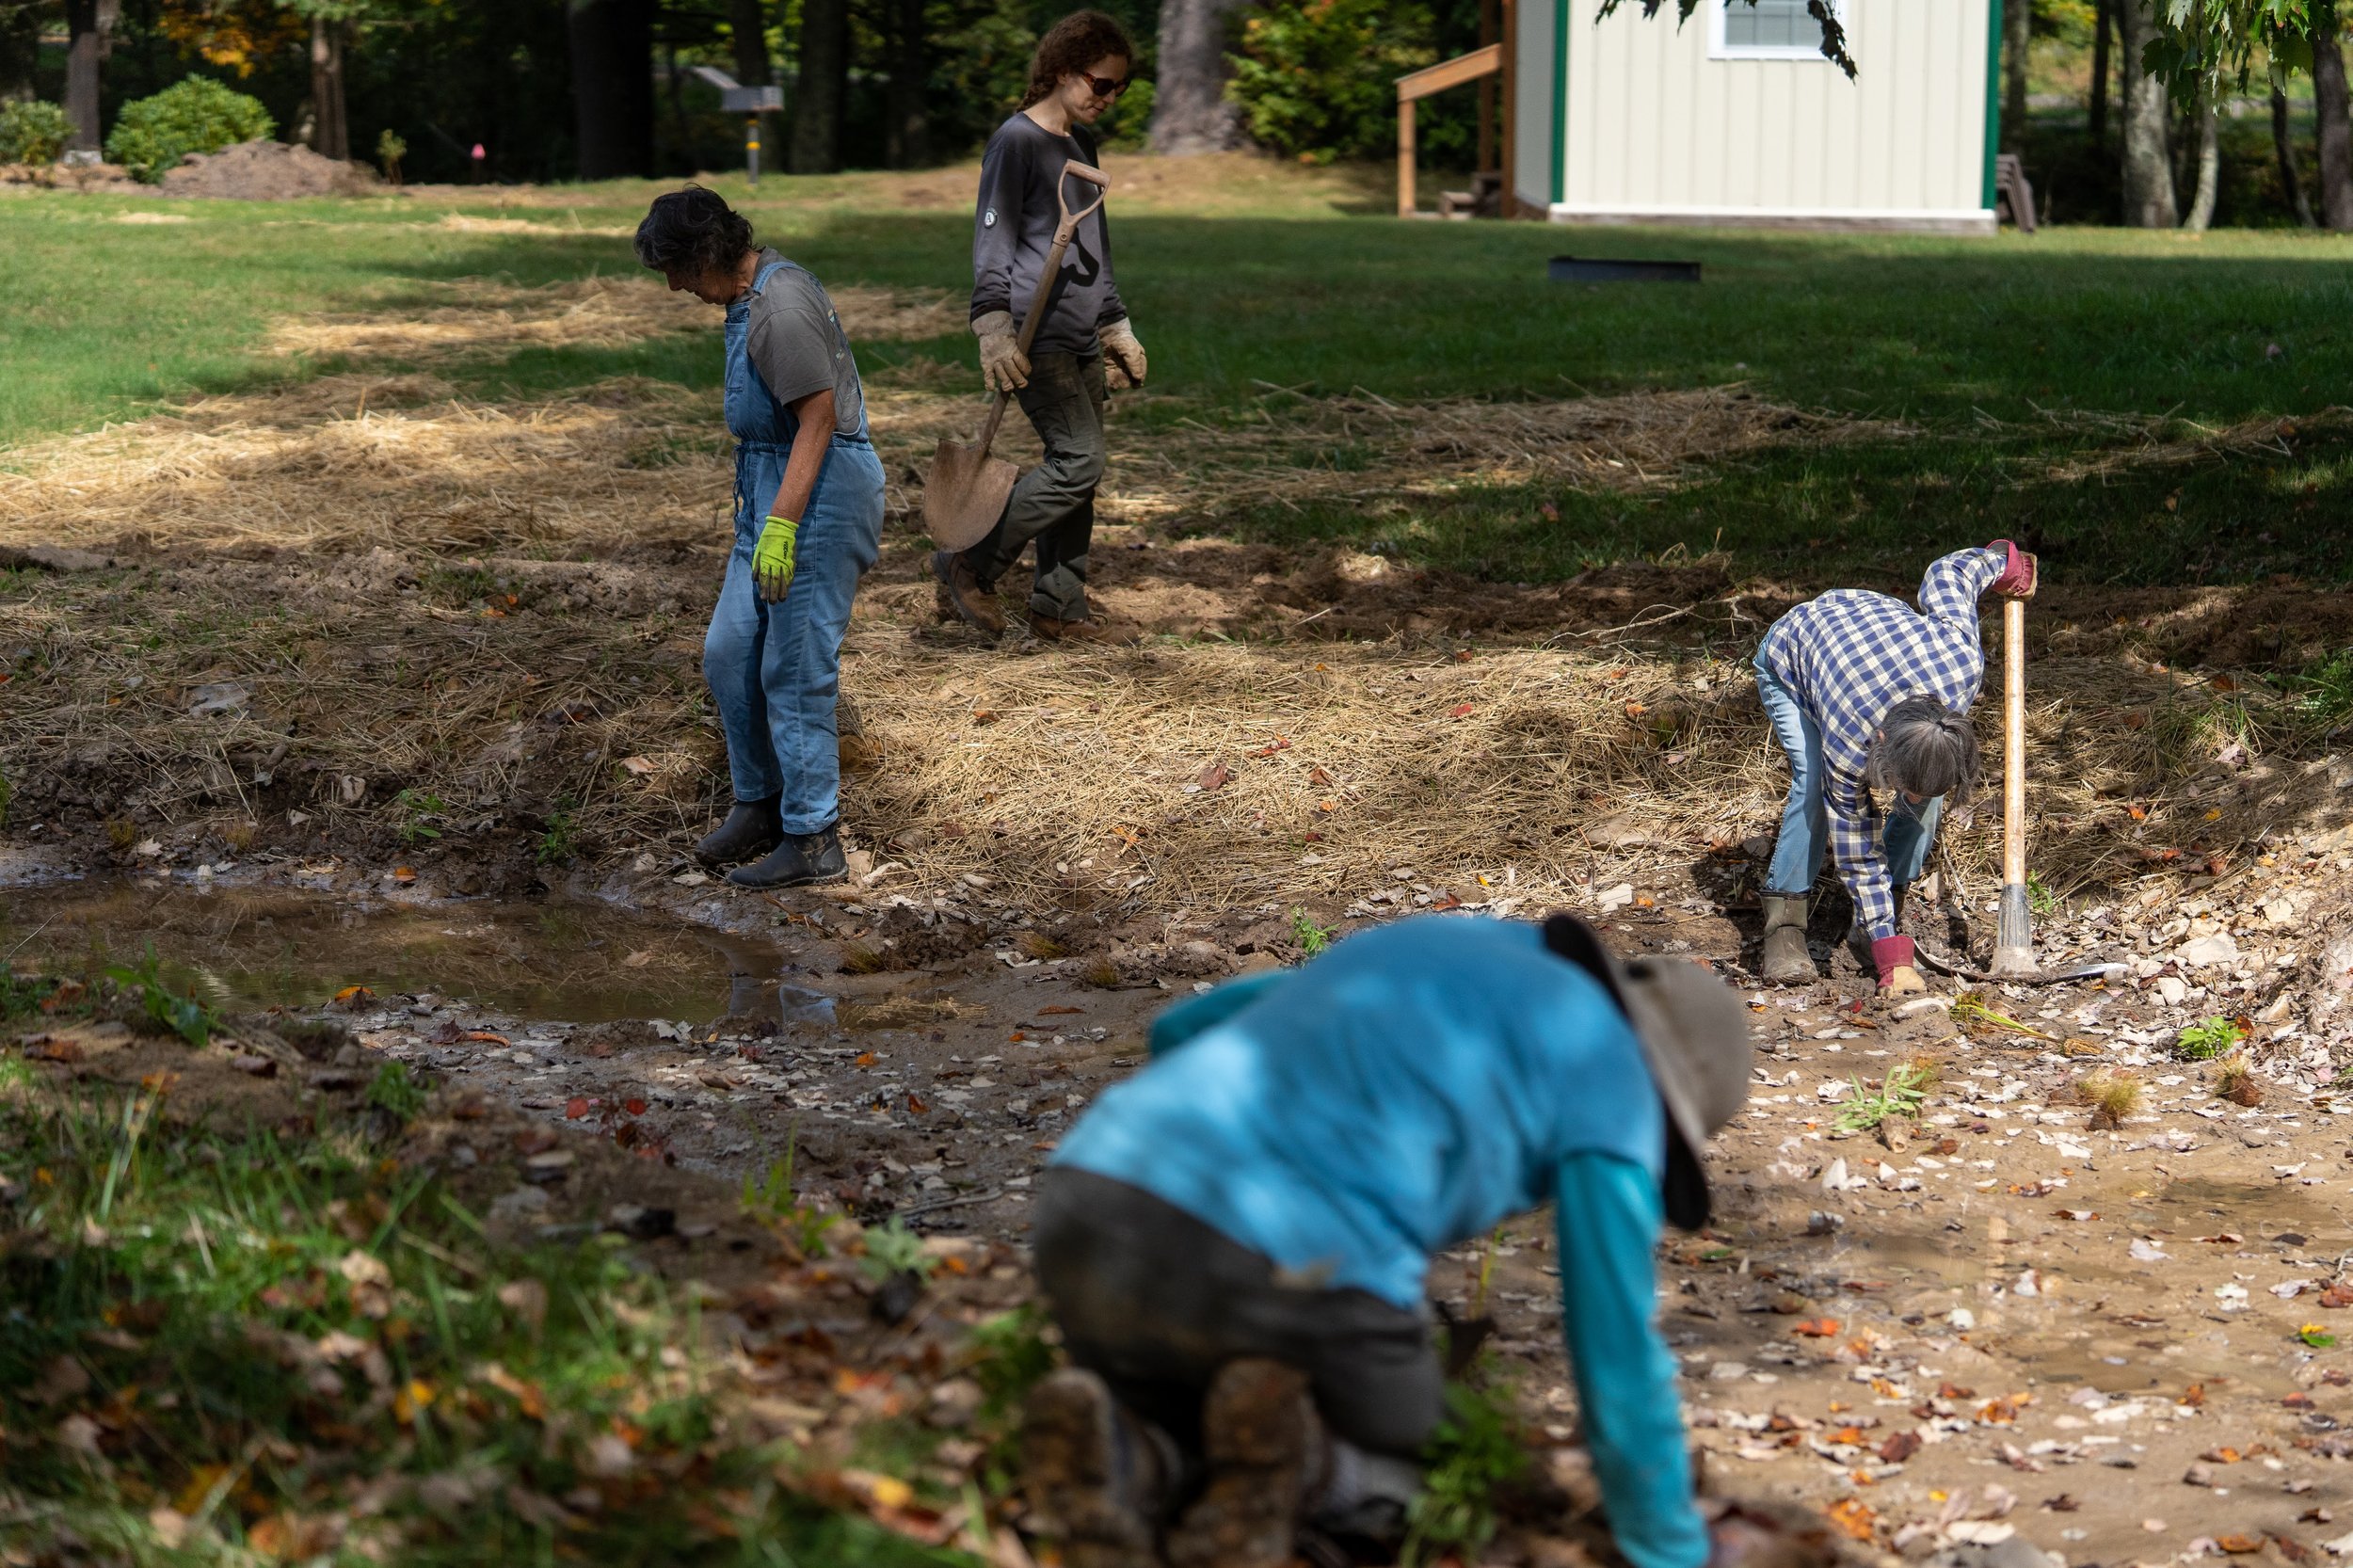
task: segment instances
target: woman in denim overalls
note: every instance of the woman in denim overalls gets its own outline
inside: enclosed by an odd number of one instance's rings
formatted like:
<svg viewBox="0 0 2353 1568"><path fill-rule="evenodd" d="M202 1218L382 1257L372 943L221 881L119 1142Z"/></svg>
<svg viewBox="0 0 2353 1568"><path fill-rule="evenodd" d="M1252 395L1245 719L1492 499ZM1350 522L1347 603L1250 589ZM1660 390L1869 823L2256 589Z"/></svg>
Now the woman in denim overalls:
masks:
<svg viewBox="0 0 2353 1568"><path fill-rule="evenodd" d="M726 309L726 419L738 442L734 493L735 538L705 644L704 670L726 739L735 806L722 824L695 847L697 857L712 865L733 865L728 880L749 888L778 888L838 880L845 873L839 836L839 768L836 724L840 650L858 578L876 562L884 506L884 472L871 444L850 348L816 280L775 252L754 248L749 224L712 192L693 186L657 199L636 234L637 256L664 273L672 287ZM769 361L813 372L824 386L786 400L776 395L750 351L754 306L770 289L797 290L798 312L770 319L794 337L771 346Z"/></svg>

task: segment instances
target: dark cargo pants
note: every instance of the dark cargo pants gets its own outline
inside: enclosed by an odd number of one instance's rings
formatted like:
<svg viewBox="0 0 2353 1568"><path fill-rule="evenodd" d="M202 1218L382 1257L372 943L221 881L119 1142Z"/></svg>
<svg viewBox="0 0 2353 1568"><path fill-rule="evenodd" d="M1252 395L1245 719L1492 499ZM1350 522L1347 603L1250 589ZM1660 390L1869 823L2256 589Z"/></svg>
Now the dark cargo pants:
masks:
<svg viewBox="0 0 2353 1568"><path fill-rule="evenodd" d="M1272 1261L1139 1187L1086 1172L1054 1167L1040 1177L1032 1235L1034 1267L1073 1363L1101 1375L1127 1407L1163 1429L1188 1450L1198 1451L1201 1402L1217 1369L1228 1361L1251 1356L1276 1359L1307 1372L1319 1411L1333 1434L1374 1454L1417 1456L1444 1413L1444 1379L1425 1318L1361 1290L1282 1283Z"/></svg>
<svg viewBox="0 0 2353 1568"><path fill-rule="evenodd" d="M979 584L988 591L1017 561L1025 546L1035 545L1035 576L1029 602L1031 613L1067 621L1087 618L1087 559L1094 521L1094 498L1106 463L1105 412L1107 396L1103 358L1099 351L1087 356L1048 352L1032 355L1028 384L1015 395L1044 444L1044 461L1019 478L994 530L964 553Z"/></svg>

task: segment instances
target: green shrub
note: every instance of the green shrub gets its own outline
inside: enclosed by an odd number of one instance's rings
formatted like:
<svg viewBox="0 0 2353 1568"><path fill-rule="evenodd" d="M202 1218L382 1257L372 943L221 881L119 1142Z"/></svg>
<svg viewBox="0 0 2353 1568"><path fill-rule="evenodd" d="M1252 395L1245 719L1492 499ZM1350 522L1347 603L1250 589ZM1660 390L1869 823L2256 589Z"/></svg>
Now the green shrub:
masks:
<svg viewBox="0 0 2353 1568"><path fill-rule="evenodd" d="M71 141L72 124L64 110L56 104L38 100L0 102L0 164L11 163L45 166L56 162Z"/></svg>
<svg viewBox="0 0 2353 1568"><path fill-rule="evenodd" d="M1382 0L1275 0L1245 20L1227 96L1241 110L1249 135L1263 146L1315 165L1392 152L1395 144L1395 77L1435 62L1436 53L1427 42L1435 29L1431 8L1422 3L1388 4Z"/></svg>
<svg viewBox="0 0 2353 1568"><path fill-rule="evenodd" d="M157 184L190 152L215 152L227 146L271 136L276 124L261 102L207 78L192 76L165 90L125 105L106 144L107 156L141 180Z"/></svg>

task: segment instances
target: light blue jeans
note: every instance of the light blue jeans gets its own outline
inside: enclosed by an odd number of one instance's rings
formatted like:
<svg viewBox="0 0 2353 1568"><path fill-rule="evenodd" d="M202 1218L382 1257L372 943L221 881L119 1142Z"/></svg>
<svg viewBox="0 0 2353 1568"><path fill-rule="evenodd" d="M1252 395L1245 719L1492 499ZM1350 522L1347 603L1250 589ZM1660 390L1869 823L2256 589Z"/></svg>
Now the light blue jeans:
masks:
<svg viewBox="0 0 2353 1568"><path fill-rule="evenodd" d="M734 797L746 803L777 796L781 826L788 834L812 834L832 825L839 817L839 762L836 712L840 681L840 654L859 577L877 560L884 508L884 472L870 442L839 435L833 438L797 533L794 574L784 600L771 605L759 599L751 559L764 519L764 504L739 507L734 543L704 647L704 670L726 740ZM746 486L763 497L774 495L774 484Z"/></svg>
<svg viewBox="0 0 2353 1568"><path fill-rule="evenodd" d="M1824 860L1828 830L1821 734L1817 722L1760 655L1754 665L1759 695L1775 736L1790 760L1791 779L1765 889L1770 897L1805 897L1818 876ZM1920 876L1941 820L1943 797L1929 797L1915 806L1898 790L1884 818L1881 845L1893 884L1899 891Z"/></svg>

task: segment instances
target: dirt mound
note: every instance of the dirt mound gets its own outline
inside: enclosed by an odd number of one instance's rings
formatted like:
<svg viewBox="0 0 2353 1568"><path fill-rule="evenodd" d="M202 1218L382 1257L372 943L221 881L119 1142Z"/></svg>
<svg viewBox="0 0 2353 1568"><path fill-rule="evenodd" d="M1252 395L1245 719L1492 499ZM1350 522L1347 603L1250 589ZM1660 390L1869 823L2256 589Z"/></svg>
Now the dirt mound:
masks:
<svg viewBox="0 0 2353 1568"><path fill-rule="evenodd" d="M166 174L159 188L168 196L216 199L264 200L373 194L385 188L380 177L364 164L328 159L304 147L258 139L237 144L212 154L189 154L181 166Z"/></svg>

